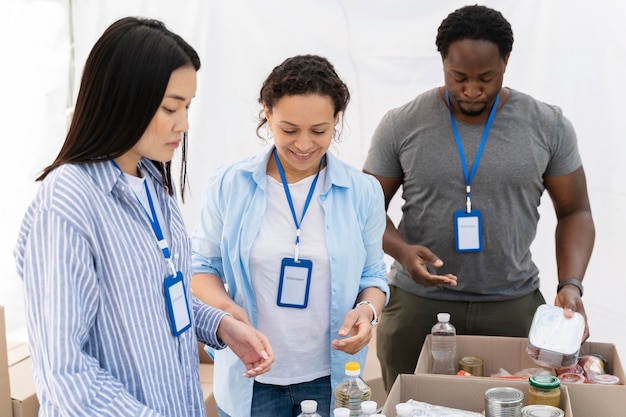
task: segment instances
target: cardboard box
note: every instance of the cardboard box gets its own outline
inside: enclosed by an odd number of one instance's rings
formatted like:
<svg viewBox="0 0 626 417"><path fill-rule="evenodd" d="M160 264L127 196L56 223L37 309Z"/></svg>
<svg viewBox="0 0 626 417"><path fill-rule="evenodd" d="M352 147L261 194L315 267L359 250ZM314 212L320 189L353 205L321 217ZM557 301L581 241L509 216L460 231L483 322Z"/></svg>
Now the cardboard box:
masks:
<svg viewBox="0 0 626 417"><path fill-rule="evenodd" d="M480 413L484 412L484 395L487 390L494 387L511 387L521 390L526 395L528 387L528 383L524 381L499 379L495 378L468 377L445 375L421 374L401 374L395 381L384 405L382 413L387 416L396 416L395 405L401 402L405 402L411 399L431 404ZM560 407L565 413L565 417L573 417L573 414L567 387L563 386L561 390L561 402ZM595 417L606 416L601 414L590 414L582 417Z"/></svg>
<svg viewBox="0 0 626 417"><path fill-rule="evenodd" d="M39 410L39 404L35 389L32 366L29 349L27 343L15 342L8 342L9 347L8 354L8 359L10 383L10 390L12 401L12 409L13 417L37 417Z"/></svg>
<svg viewBox="0 0 626 417"><path fill-rule="evenodd" d="M8 369L8 360L5 322L4 307L0 305L0 416L5 416L9 417L12 416L12 409L9 374Z"/></svg>
<svg viewBox="0 0 626 417"><path fill-rule="evenodd" d="M476 336L457 336L457 360L464 356L476 356L482 358L484 363L483 375L488 376L502 368L513 374L523 369L540 367L528 356L526 350L528 339L523 338ZM609 386L589 384L567 384L573 414L578 417L594 417L599 416L626 417L626 385ZM626 377L615 345L608 343L586 342L581 346L580 355L592 353L602 355L607 361L606 372L618 376L623 385L626 381ZM431 368L431 339L429 334L426 339L419 357L415 371L416 374L428 374ZM440 378L446 378L446 376L434 376Z"/></svg>

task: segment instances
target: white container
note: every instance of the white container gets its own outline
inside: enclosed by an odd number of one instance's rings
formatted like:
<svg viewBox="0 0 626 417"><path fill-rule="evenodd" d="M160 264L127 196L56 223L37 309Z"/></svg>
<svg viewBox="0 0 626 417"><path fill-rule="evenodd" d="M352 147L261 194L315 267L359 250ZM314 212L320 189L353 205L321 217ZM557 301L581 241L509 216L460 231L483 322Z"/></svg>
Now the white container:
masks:
<svg viewBox="0 0 626 417"><path fill-rule="evenodd" d="M538 365L554 368L576 365L585 325L584 317L579 313L575 312L572 318L565 318L563 308L546 304L538 306L533 319L528 338L527 353Z"/></svg>

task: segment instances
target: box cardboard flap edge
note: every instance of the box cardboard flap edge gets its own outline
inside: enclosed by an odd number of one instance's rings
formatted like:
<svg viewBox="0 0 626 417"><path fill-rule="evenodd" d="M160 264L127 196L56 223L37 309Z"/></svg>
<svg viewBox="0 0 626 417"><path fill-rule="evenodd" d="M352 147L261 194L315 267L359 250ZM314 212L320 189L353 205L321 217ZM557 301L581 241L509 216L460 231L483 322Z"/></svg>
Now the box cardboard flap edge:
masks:
<svg viewBox="0 0 626 417"><path fill-rule="evenodd" d="M526 349L528 338L521 338L486 336L474 336L458 335L457 340L457 352L456 359L465 356L480 356L484 361L484 370L483 375L488 377L502 368L513 374L523 369L540 367L528 356ZM576 416L589 417L601 416L626 417L626 385L603 385L587 384L567 384L572 411ZM615 345L611 343L604 343L587 341L581 347L579 355L592 354L599 354L607 360L606 372L615 375L620 378L621 384L626 383L623 366ZM427 336L418 360L415 370L415 374L428 374L430 370L430 336ZM435 375L431 377L447 379L459 377Z"/></svg>
<svg viewBox="0 0 626 417"><path fill-rule="evenodd" d="M4 312L4 307L0 305L0 416L12 416L12 409L9 374L8 369L8 358L6 336L6 330Z"/></svg>
<svg viewBox="0 0 626 417"><path fill-rule="evenodd" d="M402 374L397 377L388 396L382 411L384 415L391 416L395 415L395 405L401 402L405 402L411 399L418 401L441 406L480 413L484 412L484 392L493 387L511 387L521 390L524 394L524 405L527 404L528 383L524 381L490 378L432 375L434 374ZM570 401L570 395L566 386L562 386L560 407L565 413L565 417L574 417Z"/></svg>

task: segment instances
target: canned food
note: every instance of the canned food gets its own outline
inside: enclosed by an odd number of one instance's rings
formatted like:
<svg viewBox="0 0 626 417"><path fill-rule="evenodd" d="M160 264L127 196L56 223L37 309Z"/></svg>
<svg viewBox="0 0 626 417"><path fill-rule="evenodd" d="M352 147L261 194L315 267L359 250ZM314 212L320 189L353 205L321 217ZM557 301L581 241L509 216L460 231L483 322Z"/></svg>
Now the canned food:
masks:
<svg viewBox="0 0 626 417"><path fill-rule="evenodd" d="M465 356L459 359L459 369L470 373L474 376L483 376L483 360L477 357L471 356Z"/></svg>
<svg viewBox="0 0 626 417"><path fill-rule="evenodd" d="M486 417L519 417L521 414L522 403L524 398L524 395L522 391L518 389L510 387L494 387L486 391L484 396L485 408L485 413Z"/></svg>
<svg viewBox="0 0 626 417"><path fill-rule="evenodd" d="M559 408L547 405L542 405L537 404L525 406L521 410L521 417L564 417L565 413Z"/></svg>

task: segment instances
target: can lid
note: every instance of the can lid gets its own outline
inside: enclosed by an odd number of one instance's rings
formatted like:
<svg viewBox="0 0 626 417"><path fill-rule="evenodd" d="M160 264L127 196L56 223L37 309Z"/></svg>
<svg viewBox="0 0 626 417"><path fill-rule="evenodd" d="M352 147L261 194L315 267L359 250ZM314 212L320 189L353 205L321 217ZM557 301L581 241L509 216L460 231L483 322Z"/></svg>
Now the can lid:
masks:
<svg viewBox="0 0 626 417"><path fill-rule="evenodd" d="M465 356L460 359L459 360L459 364L465 365L468 366L474 366L483 365L483 360L477 357L473 356Z"/></svg>
<svg viewBox="0 0 626 417"><path fill-rule="evenodd" d="M531 386L542 389L554 389L560 387L560 381L557 377L550 375L534 375L529 378L529 382Z"/></svg>
<svg viewBox="0 0 626 417"><path fill-rule="evenodd" d="M485 393L485 399L490 402L494 402L500 404L505 404L514 405L522 402L524 398L524 395L522 391L515 388L509 387L496 387L488 389Z"/></svg>
<svg viewBox="0 0 626 417"><path fill-rule="evenodd" d="M538 404L528 405L521 409L521 413L522 417L564 417L565 414L563 410L553 406Z"/></svg>

